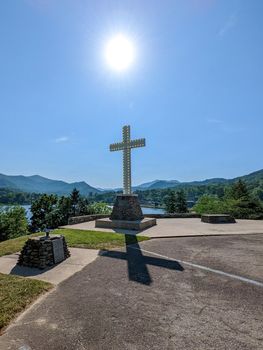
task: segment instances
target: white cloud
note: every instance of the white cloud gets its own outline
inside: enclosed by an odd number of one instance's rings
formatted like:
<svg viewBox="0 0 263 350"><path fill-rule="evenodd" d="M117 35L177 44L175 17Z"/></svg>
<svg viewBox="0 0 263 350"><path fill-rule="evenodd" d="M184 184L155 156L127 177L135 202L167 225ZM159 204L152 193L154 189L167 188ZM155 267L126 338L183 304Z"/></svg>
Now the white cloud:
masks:
<svg viewBox="0 0 263 350"><path fill-rule="evenodd" d="M219 29L218 36L221 38L226 35L227 32L236 26L237 22L237 18L236 14L232 14L224 24L220 30Z"/></svg>
<svg viewBox="0 0 263 350"><path fill-rule="evenodd" d="M59 137L55 139L55 143L64 143L69 141L69 137L65 136L61 136L63 137Z"/></svg>

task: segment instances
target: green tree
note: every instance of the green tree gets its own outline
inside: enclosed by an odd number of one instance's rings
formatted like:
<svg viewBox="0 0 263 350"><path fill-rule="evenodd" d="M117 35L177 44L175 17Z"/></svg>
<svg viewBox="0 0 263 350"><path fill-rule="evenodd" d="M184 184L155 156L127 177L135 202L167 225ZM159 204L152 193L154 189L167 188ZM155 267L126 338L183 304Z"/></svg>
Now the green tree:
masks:
<svg viewBox="0 0 263 350"><path fill-rule="evenodd" d="M87 198L80 197L80 198L77 205L77 215L82 216L80 215L85 215L89 214L90 209L89 208L89 202Z"/></svg>
<svg viewBox="0 0 263 350"><path fill-rule="evenodd" d="M165 209L166 213L175 213L176 211L176 196L175 191L169 190L167 195L166 196L164 200L165 205Z"/></svg>
<svg viewBox="0 0 263 350"><path fill-rule="evenodd" d="M80 194L79 192L75 187L72 191L70 196L73 213L73 216L76 216L76 209L78 204L80 200Z"/></svg>
<svg viewBox="0 0 263 350"><path fill-rule="evenodd" d="M74 189L69 197L63 196L59 198L57 196L44 194L32 203L31 208L32 215L31 222L31 230L34 231L38 230L42 230L46 228L55 228L61 225L66 225L68 222L68 218L72 216L89 214L88 200L81 197L78 190Z"/></svg>
<svg viewBox="0 0 263 350"><path fill-rule="evenodd" d="M51 213L56 207L58 200L57 196L50 194L52 195L43 194L43 195L33 202L31 206L32 217L31 218L31 228L33 231L38 230L42 230L48 227L50 228L53 227L54 219L54 218Z"/></svg>
<svg viewBox="0 0 263 350"><path fill-rule="evenodd" d="M60 220L59 225L65 225L68 223L68 219L72 214L72 207L71 198L69 197L63 196L61 197L60 197L58 201L57 206L58 212L56 209L56 213L58 217Z"/></svg>
<svg viewBox="0 0 263 350"><path fill-rule="evenodd" d="M180 190L176 192L175 197L175 212L180 213L186 213L188 211L187 207L187 203L185 194L183 190Z"/></svg>
<svg viewBox="0 0 263 350"><path fill-rule="evenodd" d="M25 209L19 206L16 206L0 211L0 241L13 238L20 236L25 235L28 233L28 224L26 216L26 212Z"/></svg>
<svg viewBox="0 0 263 350"><path fill-rule="evenodd" d="M246 183L240 179L230 187L228 195L231 198L236 200L243 199L247 199L249 196L249 192Z"/></svg>

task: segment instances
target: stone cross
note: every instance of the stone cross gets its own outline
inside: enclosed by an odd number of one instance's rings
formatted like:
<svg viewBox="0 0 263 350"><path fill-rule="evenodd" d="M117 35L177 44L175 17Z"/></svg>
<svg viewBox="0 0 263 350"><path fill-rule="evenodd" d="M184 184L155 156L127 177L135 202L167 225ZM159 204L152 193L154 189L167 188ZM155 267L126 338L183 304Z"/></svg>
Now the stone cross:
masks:
<svg viewBox="0 0 263 350"><path fill-rule="evenodd" d="M123 141L118 143L111 144L110 147L110 151L123 151L123 194L131 194L131 149L133 148L144 147L145 145L145 138L133 140L130 139L130 126L128 125L123 127Z"/></svg>

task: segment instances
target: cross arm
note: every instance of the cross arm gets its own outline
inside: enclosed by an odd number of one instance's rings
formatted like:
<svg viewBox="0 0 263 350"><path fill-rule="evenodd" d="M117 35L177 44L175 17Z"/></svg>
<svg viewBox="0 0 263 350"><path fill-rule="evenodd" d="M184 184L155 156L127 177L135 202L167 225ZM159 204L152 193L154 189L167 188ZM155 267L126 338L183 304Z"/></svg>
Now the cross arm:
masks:
<svg viewBox="0 0 263 350"><path fill-rule="evenodd" d="M117 151L124 150L124 145L121 141L120 143L115 143L110 145L110 151Z"/></svg>
<svg viewBox="0 0 263 350"><path fill-rule="evenodd" d="M138 139L130 141L130 148L132 148L145 147L145 138L140 138L142 139Z"/></svg>

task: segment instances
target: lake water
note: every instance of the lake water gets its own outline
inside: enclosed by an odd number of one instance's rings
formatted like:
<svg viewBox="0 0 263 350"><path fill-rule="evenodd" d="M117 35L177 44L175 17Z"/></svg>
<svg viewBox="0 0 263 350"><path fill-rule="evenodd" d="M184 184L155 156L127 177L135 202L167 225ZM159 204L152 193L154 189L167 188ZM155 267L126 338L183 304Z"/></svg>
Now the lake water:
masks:
<svg viewBox="0 0 263 350"><path fill-rule="evenodd" d="M165 212L164 209L156 208L151 208L141 206L143 214L163 214ZM24 207L26 211L26 215L28 219L29 221L31 217L32 216L30 208L30 205L24 205L21 207Z"/></svg>
<svg viewBox="0 0 263 350"><path fill-rule="evenodd" d="M155 208L141 207L142 209L143 214L164 214L165 212L165 210L160 208Z"/></svg>
<svg viewBox="0 0 263 350"><path fill-rule="evenodd" d="M31 205L22 205L22 206L26 211L26 215L28 220L30 221L30 219L32 215L30 208L31 208Z"/></svg>

